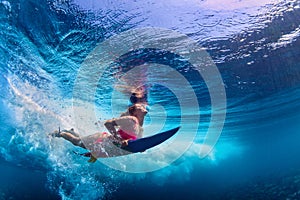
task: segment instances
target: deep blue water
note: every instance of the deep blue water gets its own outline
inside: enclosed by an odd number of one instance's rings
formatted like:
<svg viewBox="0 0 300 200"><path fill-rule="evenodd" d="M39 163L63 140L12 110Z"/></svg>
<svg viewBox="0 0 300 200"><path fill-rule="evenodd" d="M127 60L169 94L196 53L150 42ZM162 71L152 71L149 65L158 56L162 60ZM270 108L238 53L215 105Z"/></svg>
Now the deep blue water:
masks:
<svg viewBox="0 0 300 200"><path fill-rule="evenodd" d="M0 135L0 199L201 199L300 199L300 161L299 157L300 127L300 1L265 0L258 2L244 0L237 2L229 0L223 1L181 1L177 0L157 1L85 1L78 0L70 1L22 0L8 1L0 0ZM177 126L183 121L180 135L191 144L178 158L172 160L182 148L179 140L164 144L164 148L126 157L100 160L93 164L88 163L86 158L75 155L72 151L85 152L58 138L51 138L46 135L60 126L64 128L79 127L89 133L104 128L96 126L93 118L76 121L73 106L83 109L94 107L100 124L124 111L128 103L128 92L125 87L132 76L123 82L129 72L142 65L137 80L147 84L151 109L145 120L145 133L151 134L162 129ZM146 47L130 51L118 57L110 65L105 66L105 53L102 48L98 53L99 63L92 63L93 71L88 71L87 77L78 76L91 52L106 41L133 30L139 30L146 27L158 27L184 34L204 48L219 71L226 96L226 108L214 109L210 86L219 84L217 76L210 76L210 84L197 72L203 68L194 67L188 59L171 51ZM219 124L210 122L216 112L218 116L226 112L224 126L215 146L213 141L205 141L204 138L211 125L214 132ZM98 80L92 82L90 77L104 66L106 70ZM153 170L138 173L126 172L130 169L144 169L145 165ZM175 50L187 47L187 43L173 42ZM204 157L200 153L201 147L214 149ZM122 49L122 43L114 42L110 48ZM192 102L194 93L197 100L196 104L189 103L182 106L181 102ZM83 88L76 88L77 80L83 80ZM129 36L124 43L124 48L133 42ZM185 80L190 84L192 92L184 87ZM178 78L170 68L182 75ZM172 38L158 33L157 37ZM151 36L140 42L151 41ZM86 97L92 93L93 101ZM111 49L111 57L116 56ZM155 66L146 70L147 66ZM90 90L95 85L95 91Z"/></svg>

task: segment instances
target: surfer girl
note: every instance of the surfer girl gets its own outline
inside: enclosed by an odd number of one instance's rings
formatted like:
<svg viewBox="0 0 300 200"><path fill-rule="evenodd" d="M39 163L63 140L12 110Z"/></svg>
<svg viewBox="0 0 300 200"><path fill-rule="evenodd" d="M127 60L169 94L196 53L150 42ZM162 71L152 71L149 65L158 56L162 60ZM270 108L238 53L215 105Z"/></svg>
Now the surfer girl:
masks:
<svg viewBox="0 0 300 200"><path fill-rule="evenodd" d="M97 143L101 143L105 141L105 140L109 140L119 144L122 146L126 146L128 144L128 140L132 140L137 139L142 137L143 132L143 128L142 128L145 116L148 112L144 104L135 104L131 106L127 109L128 115L119 117L120 118L115 118L105 121L104 125L110 133L102 132L104 133L96 133L88 136L80 137L78 133L75 133L73 129L69 130L56 131L51 135L57 137L61 137L66 140L70 142L74 145L87 149L92 150ZM96 157L108 157L103 155L99 155Z"/></svg>

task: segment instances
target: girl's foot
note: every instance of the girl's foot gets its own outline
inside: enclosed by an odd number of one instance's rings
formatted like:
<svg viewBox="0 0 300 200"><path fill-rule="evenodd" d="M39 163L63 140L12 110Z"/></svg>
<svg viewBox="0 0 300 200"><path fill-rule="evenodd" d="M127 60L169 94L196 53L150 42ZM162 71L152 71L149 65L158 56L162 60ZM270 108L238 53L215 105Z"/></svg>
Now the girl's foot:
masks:
<svg viewBox="0 0 300 200"><path fill-rule="evenodd" d="M60 130L56 131L58 130L54 131L54 132L49 134L50 136L55 137L61 137L61 133Z"/></svg>

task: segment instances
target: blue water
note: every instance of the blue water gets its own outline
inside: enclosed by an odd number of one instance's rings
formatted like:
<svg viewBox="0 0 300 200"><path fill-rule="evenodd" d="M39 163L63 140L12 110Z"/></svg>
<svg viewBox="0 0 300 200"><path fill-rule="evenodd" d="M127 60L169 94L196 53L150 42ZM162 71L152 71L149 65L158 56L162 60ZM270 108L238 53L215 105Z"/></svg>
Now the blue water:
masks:
<svg viewBox="0 0 300 200"><path fill-rule="evenodd" d="M300 199L300 161L299 156L300 134L300 2L293 0L285 1L267 0L255 2L245 0L239 1L198 1L194 0L186 1L172 0L162 1L113 1L77 0L71 1L21 0L8 1L0 0L0 135L0 167L1 171L0 188L0 199L184 199ZM149 85L149 102L151 109L145 120L145 133L152 134L162 123L160 116L165 115L163 129L178 126L182 117L190 117L200 116L195 138L184 154L170 163L164 164L168 158L163 151L154 158L150 157L137 167L150 166L159 168L148 172L133 173L107 166L105 162L88 163L87 159L74 154L73 150L80 152L84 151L59 138L50 138L46 135L60 126L64 128L76 127L72 105L73 91L78 73L87 56L99 44L125 32L144 27L159 27L175 31L186 35L207 51L220 72L226 93L226 118L221 135L211 152L203 158L199 153L205 135L209 127L213 112L209 86L191 65L181 57L171 52L152 49L142 49L130 52L117 59L115 65L108 68L96 85L95 99L92 103L84 98L87 91L78 90L81 95L77 98L83 101L85 106L91 105L96 108L100 122L116 116L125 109L128 103L128 93L116 89L119 79L119 73L125 73L136 66L156 64L163 64L179 72L190 84L195 93L200 111L192 107L185 107L184 116L180 112L180 100L191 101L191 95L178 96L176 92L183 90L180 81L172 84L173 89L159 84ZM187 138L194 134L193 121L188 121L183 126ZM98 130L93 119L84 120L87 132ZM129 160L133 166L132 158L141 159L137 156L107 161L117 162L118 166ZM172 77L165 75L165 82L172 81ZM178 43L176 49L185 45ZM168 149L172 152L178 149Z"/></svg>

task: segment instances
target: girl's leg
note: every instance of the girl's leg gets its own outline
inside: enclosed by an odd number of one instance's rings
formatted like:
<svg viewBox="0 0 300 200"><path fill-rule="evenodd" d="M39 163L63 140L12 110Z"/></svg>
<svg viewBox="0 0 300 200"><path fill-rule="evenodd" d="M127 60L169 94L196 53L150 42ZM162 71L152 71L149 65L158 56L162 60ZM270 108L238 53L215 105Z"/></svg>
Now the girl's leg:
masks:
<svg viewBox="0 0 300 200"><path fill-rule="evenodd" d="M69 129L71 130L62 130L62 132L66 132L70 133L76 137L80 137L78 133L75 132L73 128Z"/></svg>
<svg viewBox="0 0 300 200"><path fill-rule="evenodd" d="M74 145L77 146L84 148L85 148L85 147L82 142L80 137L74 136L72 133L63 131L59 133L59 137L61 137L70 142Z"/></svg>

